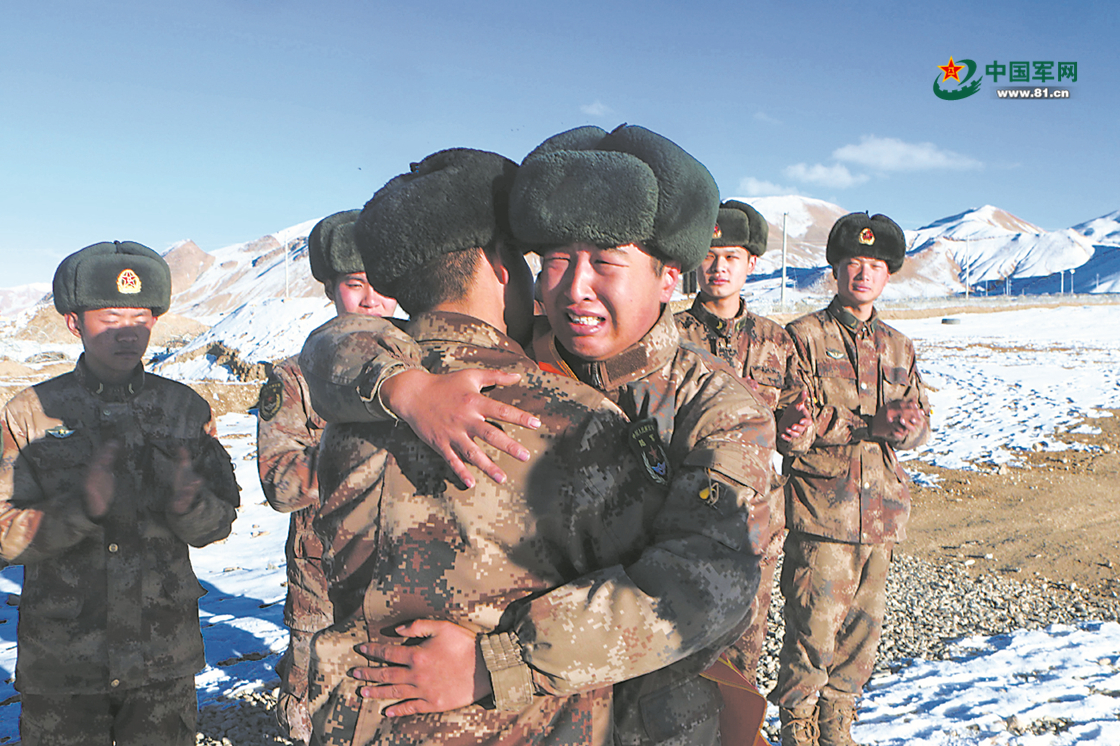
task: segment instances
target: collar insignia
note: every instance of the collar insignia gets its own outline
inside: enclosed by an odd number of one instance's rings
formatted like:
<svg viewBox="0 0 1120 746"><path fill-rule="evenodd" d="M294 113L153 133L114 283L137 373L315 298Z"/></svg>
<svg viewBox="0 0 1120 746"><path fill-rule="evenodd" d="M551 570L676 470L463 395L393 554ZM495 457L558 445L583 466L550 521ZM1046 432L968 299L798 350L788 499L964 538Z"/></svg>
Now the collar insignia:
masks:
<svg viewBox="0 0 1120 746"><path fill-rule="evenodd" d="M858 239L859 243L865 245L873 245L875 241L875 236L870 228L864 228L860 233Z"/></svg>
<svg viewBox="0 0 1120 746"><path fill-rule="evenodd" d="M647 478L656 485L665 486L669 481L669 464L658 430L656 421L652 418L647 418L631 424L629 432L629 441L631 448L641 461L644 467Z"/></svg>
<svg viewBox="0 0 1120 746"><path fill-rule="evenodd" d="M57 439L64 439L69 437L74 434L75 430L70 429L63 425L58 425L45 431L48 434Z"/></svg>
<svg viewBox="0 0 1120 746"><path fill-rule="evenodd" d="M116 284L118 292L122 294L137 294L141 292L142 284L138 275L131 269L125 269L117 277Z"/></svg>

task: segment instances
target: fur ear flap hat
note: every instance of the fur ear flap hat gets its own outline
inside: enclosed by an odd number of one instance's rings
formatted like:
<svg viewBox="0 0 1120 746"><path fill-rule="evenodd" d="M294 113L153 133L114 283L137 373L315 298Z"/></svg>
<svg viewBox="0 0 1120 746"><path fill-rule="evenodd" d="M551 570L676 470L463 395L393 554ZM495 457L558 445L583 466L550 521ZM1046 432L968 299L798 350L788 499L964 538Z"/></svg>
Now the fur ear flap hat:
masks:
<svg viewBox="0 0 1120 746"><path fill-rule="evenodd" d="M903 265L906 249L906 239L903 231L891 218L881 214L870 216L864 212L848 214L838 219L829 232L826 249L826 261L833 266L846 259L859 256L879 259L885 262L891 275L897 272Z"/></svg>
<svg viewBox="0 0 1120 746"><path fill-rule="evenodd" d="M580 127L549 138L526 157L519 170L510 199L510 225L518 240L536 249L579 242L608 247L636 243L658 258L679 262L684 271L697 267L707 253L718 211L718 189L712 176L702 164L669 139L640 126L621 125L609 134L597 127Z"/></svg>
<svg viewBox="0 0 1120 746"><path fill-rule="evenodd" d="M444 254L467 249L487 247L497 238L508 236L508 198L517 167L511 160L492 152L460 148L440 151L412 164L410 172L393 178L368 201L357 220L355 234L367 276L375 288L383 287Z"/></svg>
<svg viewBox="0 0 1120 746"><path fill-rule="evenodd" d="M309 258L313 277L325 285L331 283L337 276L366 272L354 238L354 224L361 210L354 209L333 214L316 223L308 238Z"/></svg>
<svg viewBox="0 0 1120 746"><path fill-rule="evenodd" d="M710 245L714 247L742 247L755 256L761 256L766 252L769 227L764 217L753 207L745 203L730 199L720 205L716 226Z"/></svg>
<svg viewBox="0 0 1120 746"><path fill-rule="evenodd" d="M53 279L53 298L56 309L63 314L71 312L104 308L149 308L156 317L164 314L170 308L171 276L169 265L158 253L140 243L115 241L90 245L66 257L59 265Z"/></svg>

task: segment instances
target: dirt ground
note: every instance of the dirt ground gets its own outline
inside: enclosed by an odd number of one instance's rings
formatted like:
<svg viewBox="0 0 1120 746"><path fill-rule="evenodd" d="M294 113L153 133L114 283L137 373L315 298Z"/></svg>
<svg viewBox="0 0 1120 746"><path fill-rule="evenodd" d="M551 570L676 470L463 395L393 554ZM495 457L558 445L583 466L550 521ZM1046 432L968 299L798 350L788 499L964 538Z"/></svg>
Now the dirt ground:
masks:
<svg viewBox="0 0 1120 746"><path fill-rule="evenodd" d="M1030 453L1024 458L1029 468L1007 467L982 472L945 470L922 464L920 471L939 477L936 488L913 487L914 504L907 539L898 550L931 561L961 563L974 572L991 572L1023 579L1039 577L1083 587L1114 599L1120 592L1120 409L1110 416L1088 420L1088 424L1102 431L1098 435L1066 434L1060 438L1066 442L1087 444L1093 449Z"/></svg>

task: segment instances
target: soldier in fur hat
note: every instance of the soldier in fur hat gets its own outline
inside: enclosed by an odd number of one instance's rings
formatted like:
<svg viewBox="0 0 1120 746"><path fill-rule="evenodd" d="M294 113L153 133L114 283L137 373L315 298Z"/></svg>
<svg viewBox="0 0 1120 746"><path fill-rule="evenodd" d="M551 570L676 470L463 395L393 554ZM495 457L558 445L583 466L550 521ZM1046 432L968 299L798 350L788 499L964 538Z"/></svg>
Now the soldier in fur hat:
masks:
<svg viewBox="0 0 1120 746"><path fill-rule="evenodd" d="M614 687L615 743L715 743L720 737L720 694L716 683L699 676L737 636L756 588L757 554L769 541L768 500L771 413L718 361L690 346L682 346L667 303L682 268L693 269L707 253L719 196L709 172L676 144L642 127L623 126L610 133L595 127L578 128L548 139L523 161L510 195L510 225L517 239L543 256L539 287L548 318L537 318L531 349L539 367L598 388L630 418L628 441L643 465L651 488L668 487L670 497L648 536L629 547L645 547L634 562L609 572L593 573L509 608L510 622L480 639L507 652L502 660L488 660L496 701L522 701L630 679ZM444 622L419 621L396 632L426 639L416 646L371 645L365 654L400 666L356 669L355 676L392 685L362 689L363 696L409 699L384 711L395 716L443 710L471 702L449 696L475 660L473 636L467 637L466 660L444 648ZM366 404L373 410L382 402L411 424L430 394L396 398L407 372L380 383L363 378ZM365 377L401 364L392 359L360 366ZM635 625L630 613L653 601L649 616ZM610 597L612 601L582 609L585 600ZM626 537L635 524L615 527ZM428 432L432 423L420 422L417 432Z"/></svg>
<svg viewBox="0 0 1120 746"><path fill-rule="evenodd" d="M299 368L297 355L268 368L268 378L258 398L258 468L263 492L270 505L279 512L292 513L286 546L287 596L283 615L290 632L289 648L276 667L282 682L275 712L279 724L290 740L305 744L310 741L311 725L307 709L307 670L311 637L334 621L321 559L322 545L311 525L321 503L316 469L319 442L325 424L311 405L307 384ZM363 263L354 241L353 230L359 209L335 213L316 223L307 240L312 277L322 283L338 314L361 314L373 316L392 316L398 303L376 291L368 282Z"/></svg>
<svg viewBox="0 0 1120 746"><path fill-rule="evenodd" d="M145 372L141 363L154 324L170 305L171 278L166 261L152 250L131 241L94 244L64 259L54 277L54 304L85 349L74 370L18 393L3 410L0 470L0 559L25 566L19 614L16 686L21 692L21 739L28 746L47 743L194 744L197 715L194 674L205 665L196 601L203 592L191 568L188 546L200 547L227 536L240 500L230 459L216 437L209 404L186 386Z"/></svg>
<svg viewBox="0 0 1120 746"><path fill-rule="evenodd" d="M827 308L791 322L787 328L797 350L799 367L808 392L780 419L778 443L788 476L786 514L788 530L781 584L785 605L786 630L777 685L768 697L780 707L783 746L853 746L850 730L861 691L873 669L885 611L885 585L894 544L903 539L910 508L908 480L895 451L915 448L927 440L929 405L918 371L912 342L880 319L873 306L889 279L903 264L906 246L903 231L885 215L852 214L839 218L829 233L826 254L837 282L837 295Z"/></svg>
<svg viewBox="0 0 1120 746"><path fill-rule="evenodd" d="M803 387L797 374L796 353L791 339L781 325L748 310L740 292L757 261L766 251L769 227L764 217L749 204L730 199L721 204L708 253L697 270L699 291L691 307L674 316L683 338L725 360L776 414L797 399ZM752 684L756 682L757 668L763 649L776 564L781 552L784 530L784 481L776 475L769 497L772 541L763 554L759 589L751 608L747 632L727 652L727 660ZM758 693L754 701L761 717L765 711L765 699Z"/></svg>

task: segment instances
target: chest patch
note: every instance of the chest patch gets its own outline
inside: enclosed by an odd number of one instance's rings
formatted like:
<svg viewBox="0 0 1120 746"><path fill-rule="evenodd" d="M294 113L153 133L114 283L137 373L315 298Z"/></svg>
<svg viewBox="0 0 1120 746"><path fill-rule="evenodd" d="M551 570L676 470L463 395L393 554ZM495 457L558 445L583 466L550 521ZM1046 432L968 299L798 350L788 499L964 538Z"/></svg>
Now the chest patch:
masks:
<svg viewBox="0 0 1120 746"><path fill-rule="evenodd" d="M826 354L831 358L837 360L841 360L846 359L846 354L845 352L833 349L827 349Z"/></svg>
<svg viewBox="0 0 1120 746"><path fill-rule="evenodd" d="M270 378L262 387L259 395L258 406L258 411L262 420L269 421L280 411L283 401L283 383L277 378Z"/></svg>
<svg viewBox="0 0 1120 746"><path fill-rule="evenodd" d="M65 426L60 424L45 431L48 434L57 439L64 439L69 437L74 434L75 430L70 429Z"/></svg>
<svg viewBox="0 0 1120 746"><path fill-rule="evenodd" d="M669 478L669 466L666 454L659 433L656 421L650 417L631 424L629 431L629 439L630 447L642 462L647 477L655 484L663 486L668 484Z"/></svg>

